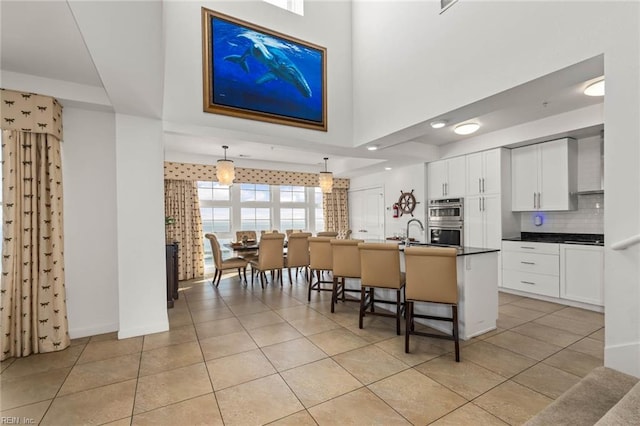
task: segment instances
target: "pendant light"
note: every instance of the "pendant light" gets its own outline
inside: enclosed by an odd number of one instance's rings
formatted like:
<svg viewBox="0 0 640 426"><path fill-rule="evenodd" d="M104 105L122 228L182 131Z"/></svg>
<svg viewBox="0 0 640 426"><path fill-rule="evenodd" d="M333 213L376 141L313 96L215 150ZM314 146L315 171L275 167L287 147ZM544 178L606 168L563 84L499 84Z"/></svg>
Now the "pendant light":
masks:
<svg viewBox="0 0 640 426"><path fill-rule="evenodd" d="M216 167L216 175L218 182L222 185L231 186L235 177L235 171L234 164L232 160L227 160L226 155L226 150L229 148L226 145L221 147L224 149L224 159L218 159Z"/></svg>
<svg viewBox="0 0 640 426"><path fill-rule="evenodd" d="M328 157L324 157L325 165L325 171L321 171L319 175L319 185L323 193L331 193L333 186L333 177L332 173L327 171L327 163Z"/></svg>

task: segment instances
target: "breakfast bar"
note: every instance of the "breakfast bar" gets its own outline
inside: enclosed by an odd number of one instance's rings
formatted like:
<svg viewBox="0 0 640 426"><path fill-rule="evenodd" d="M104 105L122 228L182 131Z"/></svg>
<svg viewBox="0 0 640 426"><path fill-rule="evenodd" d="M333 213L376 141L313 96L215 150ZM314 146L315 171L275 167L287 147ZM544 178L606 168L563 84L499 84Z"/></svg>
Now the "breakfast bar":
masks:
<svg viewBox="0 0 640 426"><path fill-rule="evenodd" d="M461 339L466 340L496 329L496 323L498 316L498 284L499 278L498 249L468 247L457 247L457 276L459 299L458 309L459 321L459 334ZM435 304L417 303L414 308L415 313L425 315L445 316L450 315L448 306ZM448 334L451 334L451 325L442 322L428 320L416 319L416 321ZM404 245L400 245L401 253L404 249ZM404 258L402 254L400 262L404 263Z"/></svg>

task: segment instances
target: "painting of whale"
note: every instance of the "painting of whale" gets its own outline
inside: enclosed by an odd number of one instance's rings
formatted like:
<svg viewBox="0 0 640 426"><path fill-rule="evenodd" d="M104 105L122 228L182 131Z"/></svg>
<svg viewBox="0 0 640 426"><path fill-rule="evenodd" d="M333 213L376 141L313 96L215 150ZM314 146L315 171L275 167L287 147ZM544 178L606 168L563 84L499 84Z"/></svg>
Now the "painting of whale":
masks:
<svg viewBox="0 0 640 426"><path fill-rule="evenodd" d="M207 9L203 7L203 69L204 111L210 112L326 131L326 49Z"/></svg>

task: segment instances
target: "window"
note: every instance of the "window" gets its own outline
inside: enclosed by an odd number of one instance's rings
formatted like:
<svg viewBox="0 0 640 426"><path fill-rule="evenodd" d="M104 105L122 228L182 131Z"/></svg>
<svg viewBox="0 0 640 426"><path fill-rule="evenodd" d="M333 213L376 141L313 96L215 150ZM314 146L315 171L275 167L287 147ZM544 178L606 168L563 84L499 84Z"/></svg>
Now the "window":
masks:
<svg viewBox="0 0 640 426"><path fill-rule="evenodd" d="M199 181L198 189L204 233L215 233L220 242L223 258L233 256L233 251L224 245L235 240L235 231L242 230L269 231L276 228L282 233L287 229L301 229L313 233L324 230L324 222L322 205L323 195L319 188L288 185L274 186L263 184L236 184L229 187L220 185L216 182ZM209 241L205 239L205 272L213 272L213 260Z"/></svg>
<svg viewBox="0 0 640 426"><path fill-rule="evenodd" d="M280 203L304 203L306 200L306 196L305 187L301 186L280 186Z"/></svg>
<svg viewBox="0 0 640 426"><path fill-rule="evenodd" d="M304 14L304 5L303 0L264 0L264 1L273 5L289 11L297 14L303 16Z"/></svg>
<svg viewBox="0 0 640 426"><path fill-rule="evenodd" d="M307 228L306 223L306 208L280 208L280 229L282 233L287 229L301 229L303 230Z"/></svg>
<svg viewBox="0 0 640 426"><path fill-rule="evenodd" d="M271 229L271 212L270 208L249 208L241 207L241 230L253 230L260 231L264 230L267 231Z"/></svg>
<svg viewBox="0 0 640 426"><path fill-rule="evenodd" d="M271 200L270 193L270 186L262 184L240 184L241 192L241 202L268 202Z"/></svg>

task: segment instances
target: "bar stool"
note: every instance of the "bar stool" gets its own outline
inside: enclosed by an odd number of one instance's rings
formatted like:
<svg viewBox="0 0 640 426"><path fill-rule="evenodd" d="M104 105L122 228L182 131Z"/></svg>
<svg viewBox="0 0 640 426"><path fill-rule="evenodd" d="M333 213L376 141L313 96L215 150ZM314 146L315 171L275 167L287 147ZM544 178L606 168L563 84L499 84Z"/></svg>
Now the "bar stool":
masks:
<svg viewBox="0 0 640 426"><path fill-rule="evenodd" d="M329 291L333 292L333 280L322 280L322 272L332 272L332 258L331 237L308 237L309 246L310 264L309 263L310 270L308 296L308 300L310 303L311 292L312 290L323 291ZM313 280L314 270L317 276L317 280L314 284ZM331 288L323 287L323 284L331 284Z"/></svg>
<svg viewBox="0 0 640 426"><path fill-rule="evenodd" d="M363 329L363 319L366 314L392 317L396 318L397 335L401 334L400 327L401 317L403 312L402 295L405 284L405 277L400 268L400 255L398 244L394 243L358 243L361 262L361 294L359 320L359 328ZM384 289L391 289L396 291L396 300L380 299L375 298L375 288ZM393 314L389 313L375 312L375 303L394 304L397 311ZM365 312L367 308L371 308L369 312Z"/></svg>
<svg viewBox="0 0 640 426"><path fill-rule="evenodd" d="M457 363L460 359L459 348L458 319L457 307L458 303L457 270L457 250L453 248L429 247L407 247L405 251L406 279L406 313L405 352L409 354L409 344L410 334L452 340L455 344L455 359ZM433 334L414 330L414 318L452 322L452 335ZM420 315L414 313L414 306L415 302L424 302L450 305L452 309L452 317L447 317L431 315Z"/></svg>
<svg viewBox="0 0 640 426"><path fill-rule="evenodd" d="M345 298L345 292L355 292L360 293L361 289L346 289L345 282L346 278L361 278L361 265L358 244L364 242L364 240L331 239L333 275L333 291L331 303L331 312L334 313L335 306L340 295L344 303L346 300L359 302L359 298L350 300Z"/></svg>

